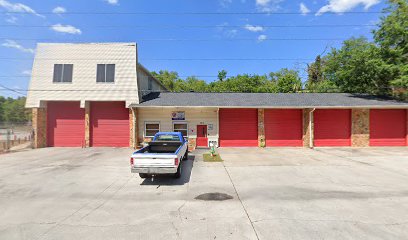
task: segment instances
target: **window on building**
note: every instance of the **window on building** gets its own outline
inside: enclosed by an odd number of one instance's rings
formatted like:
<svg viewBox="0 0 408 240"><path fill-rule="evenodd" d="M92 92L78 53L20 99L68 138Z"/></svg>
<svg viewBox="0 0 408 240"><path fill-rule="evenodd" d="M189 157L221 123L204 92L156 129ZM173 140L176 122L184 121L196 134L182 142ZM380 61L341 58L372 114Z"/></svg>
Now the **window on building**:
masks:
<svg viewBox="0 0 408 240"><path fill-rule="evenodd" d="M96 81L102 83L113 83L115 78L115 64L97 64L97 77Z"/></svg>
<svg viewBox="0 0 408 240"><path fill-rule="evenodd" d="M72 83L73 71L73 64L54 64L53 82L56 83L62 83L60 82L68 83Z"/></svg>
<svg viewBox="0 0 408 240"><path fill-rule="evenodd" d="M160 131L160 123L158 122L145 122L145 137L153 137L156 133Z"/></svg>
<svg viewBox="0 0 408 240"><path fill-rule="evenodd" d="M151 78L148 78L148 90L153 90L153 82Z"/></svg>
<svg viewBox="0 0 408 240"><path fill-rule="evenodd" d="M184 122L173 122L173 131L176 132L181 132L184 137L187 137L188 135L188 124Z"/></svg>

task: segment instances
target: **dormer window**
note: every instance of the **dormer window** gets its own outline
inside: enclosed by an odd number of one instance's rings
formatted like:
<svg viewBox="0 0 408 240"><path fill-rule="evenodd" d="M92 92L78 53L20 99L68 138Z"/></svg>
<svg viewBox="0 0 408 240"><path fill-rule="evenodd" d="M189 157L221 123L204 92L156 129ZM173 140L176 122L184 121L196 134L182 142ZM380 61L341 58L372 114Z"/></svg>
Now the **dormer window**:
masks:
<svg viewBox="0 0 408 240"><path fill-rule="evenodd" d="M54 64L53 82L56 83L72 83L73 69L73 64Z"/></svg>
<svg viewBox="0 0 408 240"><path fill-rule="evenodd" d="M97 75L96 79L97 83L114 83L115 75L115 64L97 64Z"/></svg>

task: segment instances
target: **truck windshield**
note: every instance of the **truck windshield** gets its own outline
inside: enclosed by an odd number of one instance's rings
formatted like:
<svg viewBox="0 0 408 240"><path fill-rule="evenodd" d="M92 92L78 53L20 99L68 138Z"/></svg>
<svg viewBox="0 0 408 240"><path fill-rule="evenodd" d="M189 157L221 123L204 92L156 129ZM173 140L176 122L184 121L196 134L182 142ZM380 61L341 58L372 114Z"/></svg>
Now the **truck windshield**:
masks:
<svg viewBox="0 0 408 240"><path fill-rule="evenodd" d="M176 141L180 142L180 140L178 136L176 135L160 135L156 137L156 141Z"/></svg>

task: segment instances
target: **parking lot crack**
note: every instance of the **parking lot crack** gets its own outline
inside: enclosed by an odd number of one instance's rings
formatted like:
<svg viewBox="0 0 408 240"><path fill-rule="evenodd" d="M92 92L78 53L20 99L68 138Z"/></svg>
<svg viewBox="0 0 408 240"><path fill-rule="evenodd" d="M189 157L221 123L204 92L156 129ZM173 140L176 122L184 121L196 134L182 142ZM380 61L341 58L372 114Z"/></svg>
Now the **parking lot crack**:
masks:
<svg viewBox="0 0 408 240"><path fill-rule="evenodd" d="M228 170L225 165L223 161L222 163L223 167L226 172L231 183L237 196L237 198L239 201L246 215L246 216L250 223L254 233L257 239L259 240L259 237L254 225L254 223L251 219L246 208L245 207L240 197L233 181Z"/></svg>
<svg viewBox="0 0 408 240"><path fill-rule="evenodd" d="M182 218L181 213L182 215L181 210L185 205L186 205L187 201L184 201L184 202L177 210L179 218L181 222L183 221Z"/></svg>
<svg viewBox="0 0 408 240"><path fill-rule="evenodd" d="M81 220L85 218L100 208L115 196L117 193L118 192L124 188L128 183L133 176L129 178L128 178L126 182L120 186L117 190L114 191L110 197L105 200L96 207L83 216L82 216L80 220Z"/></svg>

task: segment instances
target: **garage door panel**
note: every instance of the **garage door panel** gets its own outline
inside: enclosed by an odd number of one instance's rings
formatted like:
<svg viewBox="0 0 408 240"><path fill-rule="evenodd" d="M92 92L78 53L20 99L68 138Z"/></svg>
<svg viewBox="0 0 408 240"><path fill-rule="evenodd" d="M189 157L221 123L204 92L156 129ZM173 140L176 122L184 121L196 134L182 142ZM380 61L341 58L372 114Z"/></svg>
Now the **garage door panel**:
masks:
<svg viewBox="0 0 408 240"><path fill-rule="evenodd" d="M82 108L80 108L80 102L49 102L47 105L47 145L51 147L80 147L84 145L85 131L85 110Z"/></svg>
<svg viewBox="0 0 408 240"><path fill-rule="evenodd" d="M220 147L254 147L258 146L258 136L257 109L220 109L219 115L220 129Z"/></svg>
<svg viewBox="0 0 408 240"><path fill-rule="evenodd" d="M130 134L129 125L129 109L125 108L125 102L91 102L91 145L96 147L100 147L104 146L109 147L125 147L129 146L129 138Z"/></svg>
<svg viewBox="0 0 408 240"><path fill-rule="evenodd" d="M270 109L265 111L265 130L266 146L303 146L302 133L302 110L294 109Z"/></svg>
<svg viewBox="0 0 408 240"><path fill-rule="evenodd" d="M345 109L319 109L314 111L314 146L351 146L351 110Z"/></svg>
<svg viewBox="0 0 408 240"><path fill-rule="evenodd" d="M371 109L370 112L370 146L407 146L407 115L405 109Z"/></svg>

